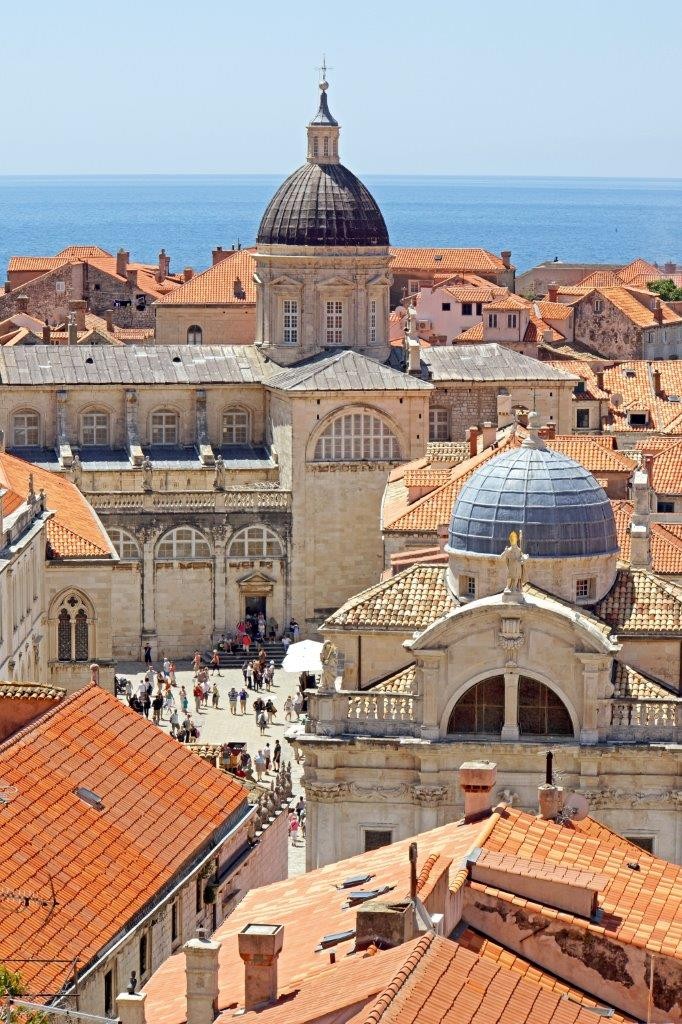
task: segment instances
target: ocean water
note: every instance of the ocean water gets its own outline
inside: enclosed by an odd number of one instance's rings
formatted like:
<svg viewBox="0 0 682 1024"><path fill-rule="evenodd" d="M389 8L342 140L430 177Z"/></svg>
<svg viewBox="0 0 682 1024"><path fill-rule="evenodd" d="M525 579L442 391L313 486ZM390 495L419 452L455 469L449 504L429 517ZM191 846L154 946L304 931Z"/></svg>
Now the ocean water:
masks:
<svg viewBox="0 0 682 1024"><path fill-rule="evenodd" d="M566 262L625 262L638 256L663 262L669 259L682 263L682 179L627 179L388 176L367 176L363 179L380 204L394 245L481 246L496 252L509 248L518 271L555 256ZM177 271L188 265L200 270L211 264L211 249L217 245L253 244L261 214L284 175L240 176L0 177L0 267L3 271L11 254L49 255L70 244L98 244L113 253L124 246L135 260L154 263L161 246L171 255L171 269Z"/></svg>

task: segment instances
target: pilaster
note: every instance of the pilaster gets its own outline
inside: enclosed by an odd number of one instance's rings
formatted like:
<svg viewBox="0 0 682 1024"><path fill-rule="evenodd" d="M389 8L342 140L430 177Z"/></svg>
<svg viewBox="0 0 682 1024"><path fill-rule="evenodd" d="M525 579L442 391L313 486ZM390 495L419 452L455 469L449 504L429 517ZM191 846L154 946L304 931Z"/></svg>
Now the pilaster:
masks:
<svg viewBox="0 0 682 1024"><path fill-rule="evenodd" d="M68 398L68 391L65 389L59 389L56 394L57 402L57 449L60 465L65 468L70 468L73 462L73 453L68 440L68 410L67 406Z"/></svg>
<svg viewBox="0 0 682 1024"><path fill-rule="evenodd" d="M125 390L125 411L126 443L128 450L130 460L132 465L137 466L141 465L143 460L143 454L139 436L137 392L133 387Z"/></svg>
<svg viewBox="0 0 682 1024"><path fill-rule="evenodd" d="M518 721L518 693L519 671L517 666L512 663L506 663L504 675L504 723L500 737L505 740L518 740L520 735Z"/></svg>

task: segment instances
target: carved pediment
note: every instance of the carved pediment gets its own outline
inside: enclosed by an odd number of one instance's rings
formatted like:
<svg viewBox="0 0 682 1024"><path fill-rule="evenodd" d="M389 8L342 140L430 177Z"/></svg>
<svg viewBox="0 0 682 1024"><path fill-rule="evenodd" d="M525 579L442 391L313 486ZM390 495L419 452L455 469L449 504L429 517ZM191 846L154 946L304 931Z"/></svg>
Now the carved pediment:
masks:
<svg viewBox="0 0 682 1024"><path fill-rule="evenodd" d="M351 290L354 286L353 282L346 278L340 275L334 275L332 277L319 281L317 286L320 291L331 289L342 289Z"/></svg>
<svg viewBox="0 0 682 1024"><path fill-rule="evenodd" d="M244 575L245 576L238 577L237 582L240 587L256 586L263 585L271 587L275 584L276 580L267 574L259 570L255 570Z"/></svg>
<svg viewBox="0 0 682 1024"><path fill-rule="evenodd" d="M282 275L270 282L270 287L277 290L302 290L303 284L300 280L286 275Z"/></svg>
<svg viewBox="0 0 682 1024"><path fill-rule="evenodd" d="M387 287L391 285L393 281L393 276L382 273L380 273L367 280L367 287L376 287L385 286Z"/></svg>

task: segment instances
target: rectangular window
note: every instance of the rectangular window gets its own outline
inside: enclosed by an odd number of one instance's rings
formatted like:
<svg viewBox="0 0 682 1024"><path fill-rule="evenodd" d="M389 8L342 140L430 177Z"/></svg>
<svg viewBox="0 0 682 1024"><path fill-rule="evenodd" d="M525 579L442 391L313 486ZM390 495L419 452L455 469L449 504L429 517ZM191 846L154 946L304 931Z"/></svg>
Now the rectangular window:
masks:
<svg viewBox="0 0 682 1024"><path fill-rule="evenodd" d="M411 279L408 282L408 294L414 294L420 291L421 287L421 283L419 280Z"/></svg>
<svg viewBox="0 0 682 1024"><path fill-rule="evenodd" d="M202 880L197 878L196 882L195 899L195 910L198 915L201 912L203 908Z"/></svg>
<svg viewBox="0 0 682 1024"><path fill-rule="evenodd" d="M364 832L364 849L366 853L384 846L392 844L392 830L380 830L366 829Z"/></svg>
<svg viewBox="0 0 682 1024"><path fill-rule="evenodd" d="M468 302L464 302L462 305L462 316L471 316L473 310L472 303Z"/></svg>
<svg viewBox="0 0 682 1024"><path fill-rule="evenodd" d="M576 580L576 602L592 600L595 594L595 582L594 578L586 578Z"/></svg>
<svg viewBox="0 0 682 1024"><path fill-rule="evenodd" d="M508 328L517 328L517 314L508 314L507 321Z"/></svg>
<svg viewBox="0 0 682 1024"><path fill-rule="evenodd" d="M297 300L288 299L283 301L283 340L284 344L298 344L298 329L299 309Z"/></svg>
<svg viewBox="0 0 682 1024"><path fill-rule="evenodd" d="M476 303L476 315L481 317L482 313L483 305L481 302L477 302L479 303Z"/></svg>
<svg viewBox="0 0 682 1024"><path fill-rule="evenodd" d="M594 304L594 311L598 314L603 312L603 301L600 299L595 299Z"/></svg>
<svg viewBox="0 0 682 1024"><path fill-rule="evenodd" d="M109 443L109 416L105 413L88 413L83 415L82 420L82 432L81 443L85 446L107 446Z"/></svg>
<svg viewBox="0 0 682 1024"><path fill-rule="evenodd" d="M56 294L64 294L66 289L65 281L55 281L55 290Z"/></svg>
<svg viewBox="0 0 682 1024"><path fill-rule="evenodd" d="M488 326L491 328L497 328L498 324L497 323L497 313L490 313L488 316Z"/></svg>
<svg viewBox="0 0 682 1024"><path fill-rule="evenodd" d="M473 598L476 596L476 577L465 575L460 577L459 586L461 596Z"/></svg>
<svg viewBox="0 0 682 1024"><path fill-rule="evenodd" d="M447 409L443 408L431 408L429 411L429 440L436 441L445 441L449 440L449 413Z"/></svg>
<svg viewBox="0 0 682 1024"><path fill-rule="evenodd" d="M647 425L647 413L630 413L628 418L630 426L641 426L643 427Z"/></svg>
<svg viewBox="0 0 682 1024"><path fill-rule="evenodd" d="M369 304L369 343L373 344L377 342L377 299L370 299Z"/></svg>
<svg viewBox="0 0 682 1024"><path fill-rule="evenodd" d="M148 968L148 936L145 934L140 937L139 944L139 976L141 982L146 975Z"/></svg>
<svg viewBox="0 0 682 1024"><path fill-rule="evenodd" d="M323 142L323 152L324 156L328 156L329 154L329 140L328 136L325 136Z"/></svg>
<svg viewBox="0 0 682 1024"><path fill-rule="evenodd" d="M26 413L18 413L13 418L13 446L18 447L35 447L39 445L40 441L40 427L39 414L28 412Z"/></svg>
<svg viewBox="0 0 682 1024"><path fill-rule="evenodd" d="M241 445L248 444L250 440L249 431L249 414L244 410L231 410L223 415L222 428L222 441L223 445Z"/></svg>
<svg viewBox="0 0 682 1024"><path fill-rule="evenodd" d="M151 417L151 444L156 445L172 445L177 443L178 437L178 419L175 413L169 411L163 412L153 413Z"/></svg>
<svg viewBox="0 0 682 1024"><path fill-rule="evenodd" d="M177 900L171 904L171 942L173 944L179 941L179 906Z"/></svg>
<svg viewBox="0 0 682 1024"><path fill-rule="evenodd" d="M590 425L590 418L589 409L578 409L576 412L576 429L587 429Z"/></svg>
<svg viewBox="0 0 682 1024"><path fill-rule="evenodd" d="M104 1015L113 1019L114 1003L113 970L109 969L104 976Z"/></svg>
<svg viewBox="0 0 682 1024"><path fill-rule="evenodd" d="M325 307L326 315L326 332L325 336L327 345L338 345L343 343L343 302L338 300L326 301Z"/></svg>
<svg viewBox="0 0 682 1024"><path fill-rule="evenodd" d="M675 503L672 501L665 501L659 500L657 503L657 513L675 513Z"/></svg>
<svg viewBox="0 0 682 1024"><path fill-rule="evenodd" d="M629 842L639 847L644 851L654 855L655 837L652 835L627 835L623 837Z"/></svg>
<svg viewBox="0 0 682 1024"><path fill-rule="evenodd" d="M442 311L450 311L451 309L451 303L449 302L443 302L442 305Z"/></svg>

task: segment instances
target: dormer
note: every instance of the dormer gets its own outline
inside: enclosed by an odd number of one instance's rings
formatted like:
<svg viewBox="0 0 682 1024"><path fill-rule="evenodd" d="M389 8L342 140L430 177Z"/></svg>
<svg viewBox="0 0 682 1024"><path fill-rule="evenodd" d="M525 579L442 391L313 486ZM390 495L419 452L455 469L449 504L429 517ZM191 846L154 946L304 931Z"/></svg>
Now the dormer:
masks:
<svg viewBox="0 0 682 1024"><path fill-rule="evenodd" d="M338 123L332 116L329 110L327 96L328 83L324 79L320 84L321 93L318 111L313 119L309 124L307 129L308 141L308 149L307 158L309 163L324 164L339 164L338 143L340 129Z"/></svg>

